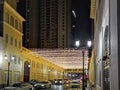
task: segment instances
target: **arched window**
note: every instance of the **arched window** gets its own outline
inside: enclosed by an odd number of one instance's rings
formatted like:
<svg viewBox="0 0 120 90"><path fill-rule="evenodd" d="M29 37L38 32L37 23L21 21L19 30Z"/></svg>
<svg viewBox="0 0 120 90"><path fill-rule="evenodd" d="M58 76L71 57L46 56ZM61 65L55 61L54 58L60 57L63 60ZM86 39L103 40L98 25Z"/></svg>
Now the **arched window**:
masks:
<svg viewBox="0 0 120 90"><path fill-rule="evenodd" d="M14 26L14 19L12 15L10 18L10 25Z"/></svg>

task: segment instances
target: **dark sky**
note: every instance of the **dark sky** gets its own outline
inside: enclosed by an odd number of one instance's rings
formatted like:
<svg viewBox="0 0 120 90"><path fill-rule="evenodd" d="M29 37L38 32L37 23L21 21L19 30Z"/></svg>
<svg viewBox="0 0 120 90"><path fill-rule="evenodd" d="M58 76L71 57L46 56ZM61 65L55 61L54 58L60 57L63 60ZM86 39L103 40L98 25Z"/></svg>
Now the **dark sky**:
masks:
<svg viewBox="0 0 120 90"><path fill-rule="evenodd" d="M88 39L91 39L91 27L90 12L90 0L72 0L72 9L75 11L76 15L75 24L76 22L75 35L75 39L79 39L82 45L83 43L85 45Z"/></svg>

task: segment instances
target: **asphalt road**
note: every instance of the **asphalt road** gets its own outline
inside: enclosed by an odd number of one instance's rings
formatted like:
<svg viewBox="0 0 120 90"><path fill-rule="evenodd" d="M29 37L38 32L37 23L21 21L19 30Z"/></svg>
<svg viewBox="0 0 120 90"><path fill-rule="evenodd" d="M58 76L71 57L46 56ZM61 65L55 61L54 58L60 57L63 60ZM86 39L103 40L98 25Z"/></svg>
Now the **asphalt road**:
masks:
<svg viewBox="0 0 120 90"><path fill-rule="evenodd" d="M65 85L66 86L62 85L52 85L52 87L48 89L38 89L41 90L83 90L79 88L70 88L69 86Z"/></svg>

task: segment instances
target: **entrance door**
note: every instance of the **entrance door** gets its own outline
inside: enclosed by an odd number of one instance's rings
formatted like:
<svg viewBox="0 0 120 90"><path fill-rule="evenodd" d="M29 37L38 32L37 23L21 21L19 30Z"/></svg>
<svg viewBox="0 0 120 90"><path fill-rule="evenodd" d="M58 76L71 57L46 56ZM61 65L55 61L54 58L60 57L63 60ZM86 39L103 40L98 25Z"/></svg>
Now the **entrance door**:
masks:
<svg viewBox="0 0 120 90"><path fill-rule="evenodd" d="M27 60L24 64L24 82L28 82L30 77L30 69L29 65L30 65L28 61Z"/></svg>

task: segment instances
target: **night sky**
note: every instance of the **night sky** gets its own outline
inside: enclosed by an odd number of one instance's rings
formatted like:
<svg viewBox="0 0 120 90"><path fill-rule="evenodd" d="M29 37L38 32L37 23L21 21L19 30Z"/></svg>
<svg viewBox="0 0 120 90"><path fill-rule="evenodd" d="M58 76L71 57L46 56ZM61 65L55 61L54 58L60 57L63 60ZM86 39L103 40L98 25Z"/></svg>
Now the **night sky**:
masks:
<svg viewBox="0 0 120 90"><path fill-rule="evenodd" d="M74 37L75 35L75 40L80 40L81 45L86 45L87 40L91 39L91 27L90 12L90 0L72 0L72 10L74 10L76 14L76 18L74 22L76 25L75 29L74 30L74 35L75 33Z"/></svg>

